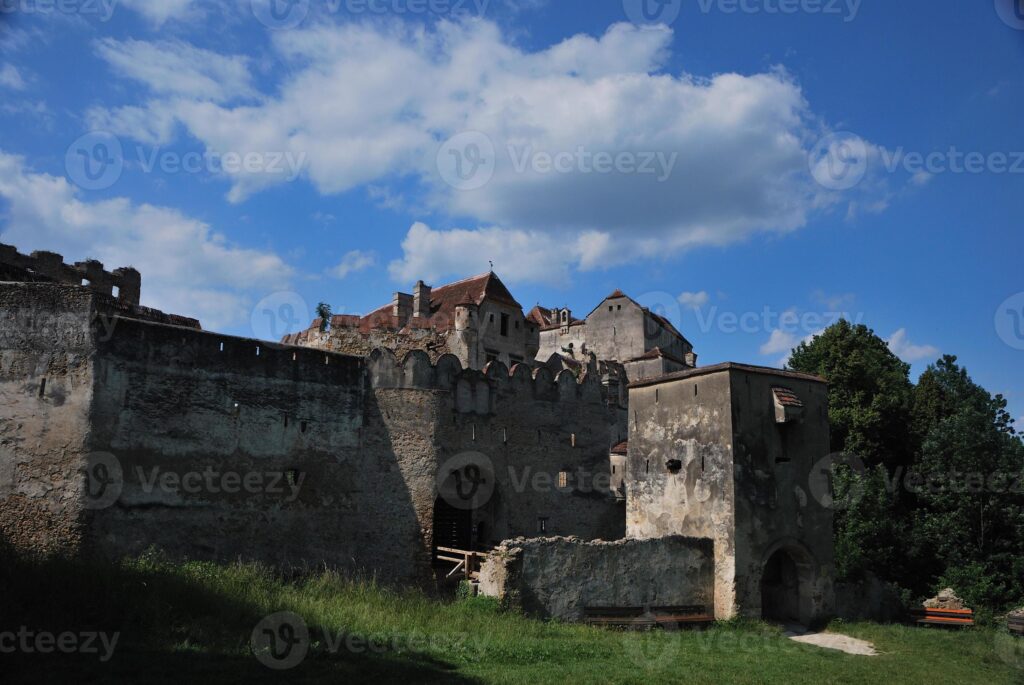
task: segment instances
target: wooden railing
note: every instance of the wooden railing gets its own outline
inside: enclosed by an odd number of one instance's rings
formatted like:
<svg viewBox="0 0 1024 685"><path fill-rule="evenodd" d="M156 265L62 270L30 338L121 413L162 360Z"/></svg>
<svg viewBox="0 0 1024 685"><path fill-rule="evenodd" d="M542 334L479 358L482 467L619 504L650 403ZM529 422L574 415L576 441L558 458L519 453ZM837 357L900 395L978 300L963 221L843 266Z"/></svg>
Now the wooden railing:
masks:
<svg viewBox="0 0 1024 685"><path fill-rule="evenodd" d="M488 553L462 550L444 547L437 547L436 559L443 561L451 562L457 564L445 577L450 578L460 573L467 579L473 581L478 580L480 565L487 559Z"/></svg>

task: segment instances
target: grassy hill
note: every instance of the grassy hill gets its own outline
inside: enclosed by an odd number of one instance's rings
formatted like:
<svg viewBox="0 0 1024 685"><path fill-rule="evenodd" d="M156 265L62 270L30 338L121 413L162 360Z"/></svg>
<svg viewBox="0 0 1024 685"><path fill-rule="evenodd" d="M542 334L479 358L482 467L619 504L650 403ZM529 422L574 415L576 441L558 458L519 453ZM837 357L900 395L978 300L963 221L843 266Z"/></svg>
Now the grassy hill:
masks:
<svg viewBox="0 0 1024 685"><path fill-rule="evenodd" d="M0 654L4 682L270 682L537 683L809 683L1024 683L1024 643L992 629L949 631L863 624L837 626L845 633L874 642L882 656L857 657L797 644L782 637L777 628L754 622L725 623L705 631L621 632L537 621L502 611L493 601L477 598L443 602L412 591L398 592L367 583L353 583L327 571L288 582L255 565L173 564L147 557L110 568L55 561L34 564L10 558L1 565L0 631L119 634L111 658L103 662L103 654L41 654L33 648ZM257 625L278 612L291 612L288 622L301 622L310 635L306 654L290 670L271 670L254 656L250 641Z"/></svg>

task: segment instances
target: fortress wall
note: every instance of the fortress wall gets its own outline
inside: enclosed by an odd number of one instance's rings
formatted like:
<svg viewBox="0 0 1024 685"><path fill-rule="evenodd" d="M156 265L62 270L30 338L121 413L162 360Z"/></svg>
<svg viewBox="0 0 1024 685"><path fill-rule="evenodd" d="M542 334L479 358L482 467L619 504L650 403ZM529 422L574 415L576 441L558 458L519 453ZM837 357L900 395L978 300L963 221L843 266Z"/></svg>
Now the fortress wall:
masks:
<svg viewBox="0 0 1024 685"><path fill-rule="evenodd" d="M0 284L0 535L21 551L43 554L55 552L75 553L83 533L82 475L79 470L85 456L93 378L91 294L86 290L57 285Z"/></svg>
<svg viewBox="0 0 1024 685"><path fill-rule="evenodd" d="M121 319L113 337L98 344L92 449L112 454L123 470L123 490L115 503L95 512L90 530L96 547L111 555L136 554L155 544L176 556L228 560L238 558L263 561L281 567L326 565L357 572L372 573L384 580L409 581L417 575L415 550L420 530L394 451L375 448L383 437L363 435L374 407L367 408L364 368L362 359Z"/></svg>
<svg viewBox="0 0 1024 685"><path fill-rule="evenodd" d="M598 378L585 376L579 381L567 370L555 377L545 368L532 371L523 364L510 370L496 361L481 371L462 369L458 360L449 354L440 358L435 366L424 352L411 352L400 362L389 351L375 351L366 361L375 395L416 397L417 407L408 411L410 416L422 415L424 420L388 434L397 443L431 431L433 444L418 469L432 481L409 489L423 494L414 498L424 531L430 530L436 489L453 472L471 463L481 467L489 481L486 500L478 505L474 521L484 526L477 543L488 548L510 537L537 535L543 518L544 534L574 535L587 539L618 539L625 535L624 506L610 494L609 454L613 417L602 399ZM566 473L564 484L560 481L560 473Z"/></svg>

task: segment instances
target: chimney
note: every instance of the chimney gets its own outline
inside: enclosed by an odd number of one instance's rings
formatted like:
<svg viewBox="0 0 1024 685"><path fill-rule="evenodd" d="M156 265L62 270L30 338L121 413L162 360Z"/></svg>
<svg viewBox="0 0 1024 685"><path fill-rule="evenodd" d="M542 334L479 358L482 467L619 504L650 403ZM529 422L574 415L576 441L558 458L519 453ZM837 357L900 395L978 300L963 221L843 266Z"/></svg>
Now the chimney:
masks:
<svg viewBox="0 0 1024 685"><path fill-rule="evenodd" d="M413 316L417 318L429 318L431 313L431 287L426 285L421 279L415 286L413 300Z"/></svg>
<svg viewBox="0 0 1024 685"><path fill-rule="evenodd" d="M412 315L413 311L413 295L397 292L394 294L393 307L393 316L397 317L402 325L406 323Z"/></svg>
<svg viewBox="0 0 1024 685"><path fill-rule="evenodd" d="M692 368L696 368L697 364L697 353L690 352L685 355L685 361L687 365Z"/></svg>

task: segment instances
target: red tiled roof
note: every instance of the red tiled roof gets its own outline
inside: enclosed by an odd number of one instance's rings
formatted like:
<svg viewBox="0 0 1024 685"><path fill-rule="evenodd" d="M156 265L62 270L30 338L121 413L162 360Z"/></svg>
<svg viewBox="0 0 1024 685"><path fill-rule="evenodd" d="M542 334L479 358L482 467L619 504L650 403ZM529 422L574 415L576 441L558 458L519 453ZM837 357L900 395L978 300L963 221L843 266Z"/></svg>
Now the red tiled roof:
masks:
<svg viewBox="0 0 1024 685"><path fill-rule="evenodd" d="M615 446L611 450L611 454L616 455L628 455L628 441L624 441Z"/></svg>
<svg viewBox="0 0 1024 685"><path fill-rule="evenodd" d="M774 394L776 399L782 406L799 407L805 406L799 398L791 389L779 386L771 388Z"/></svg>
<svg viewBox="0 0 1024 685"><path fill-rule="evenodd" d="M490 272L432 289L430 316L423 318L410 318L404 325L408 328L437 328L445 330L454 328L455 309L458 305L481 305L485 299L521 308L521 306L495 273ZM364 331L377 328L400 329L403 323L392 315L394 305L388 304L361 318L359 328Z"/></svg>

